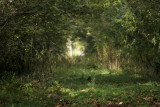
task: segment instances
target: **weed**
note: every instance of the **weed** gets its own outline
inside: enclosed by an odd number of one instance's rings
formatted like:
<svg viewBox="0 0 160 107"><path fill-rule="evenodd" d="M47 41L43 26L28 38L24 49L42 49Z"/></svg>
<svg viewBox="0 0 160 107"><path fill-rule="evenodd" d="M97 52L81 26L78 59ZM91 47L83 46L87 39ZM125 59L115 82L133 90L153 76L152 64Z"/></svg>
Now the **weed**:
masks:
<svg viewBox="0 0 160 107"><path fill-rule="evenodd" d="M34 74L19 78L14 75L10 77L4 81L1 81L0 102L0 106L14 106L19 107L24 106L39 106L37 107L46 106L65 106L67 105L72 107L79 106L85 106L89 107L98 106L149 106L159 104L160 100L160 80L155 78L150 78L142 77L138 75L129 75L121 73L111 73L106 69L90 69L83 67L73 67L75 66L68 67L62 66L64 67L54 67L52 72L45 72L41 74L40 72ZM47 97L50 95L59 96L55 98Z"/></svg>

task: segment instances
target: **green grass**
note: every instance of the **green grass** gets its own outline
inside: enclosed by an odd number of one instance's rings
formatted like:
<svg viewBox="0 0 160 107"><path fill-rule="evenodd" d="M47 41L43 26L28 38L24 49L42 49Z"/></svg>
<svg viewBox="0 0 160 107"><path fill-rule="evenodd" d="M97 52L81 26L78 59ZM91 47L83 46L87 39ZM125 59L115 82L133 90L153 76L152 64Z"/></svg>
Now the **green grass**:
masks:
<svg viewBox="0 0 160 107"><path fill-rule="evenodd" d="M14 78L7 81L2 81L0 90L0 105L6 107L10 106L21 107L27 107L34 106L32 107L55 106L60 105L64 106L66 105L73 107L75 106L86 107L109 106L129 106L133 107L137 106L140 107L159 106L160 100L160 80L155 78L142 77L138 75L129 75L121 73L114 73L110 74L110 72L106 69L89 69L82 67L76 67L72 66L70 67L54 67L52 72L39 73L35 73L32 75L19 78ZM68 100L68 105L61 99L47 98L51 94L55 94L67 100Z"/></svg>

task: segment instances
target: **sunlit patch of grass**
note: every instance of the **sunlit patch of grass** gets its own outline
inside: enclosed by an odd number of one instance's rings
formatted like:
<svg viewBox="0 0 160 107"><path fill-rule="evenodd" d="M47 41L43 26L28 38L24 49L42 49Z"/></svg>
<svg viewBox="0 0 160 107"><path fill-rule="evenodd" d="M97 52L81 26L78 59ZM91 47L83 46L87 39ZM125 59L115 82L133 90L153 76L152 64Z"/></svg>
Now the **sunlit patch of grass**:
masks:
<svg viewBox="0 0 160 107"><path fill-rule="evenodd" d="M64 77L69 77L60 83L63 87L65 87L73 89L69 92L73 99L75 100L76 104L86 104L92 100L100 102L104 104L108 101L115 102L120 102L126 105L150 105L151 102L147 102L142 98L145 97L156 97L157 101L160 101L158 94L159 87L157 87L159 83L155 86L155 80L152 78L142 78L141 76L137 75L129 75L120 73L118 74L113 74L115 73L110 74L106 69L102 69L97 70L91 69L86 69L72 68L70 69L65 71ZM91 77L91 81L86 80L89 76ZM153 91L152 94L148 92Z"/></svg>
<svg viewBox="0 0 160 107"><path fill-rule="evenodd" d="M129 75L121 73L111 73L111 75L107 69L90 69L83 67L76 67L73 66L69 67L57 67L53 68L53 72L45 72L43 75L39 73L21 78L17 78L8 80L12 82L6 82L1 85L0 90L1 88L0 95L0 105L7 106L13 106L11 105L18 106L51 106L63 103L59 100L54 100L51 98L46 97L51 94L55 94L64 98L68 100L70 106L89 106L91 107L96 106L117 105L119 104L125 106L146 106L155 105L155 103L160 102L160 81L156 79L152 78L145 78L138 75Z"/></svg>

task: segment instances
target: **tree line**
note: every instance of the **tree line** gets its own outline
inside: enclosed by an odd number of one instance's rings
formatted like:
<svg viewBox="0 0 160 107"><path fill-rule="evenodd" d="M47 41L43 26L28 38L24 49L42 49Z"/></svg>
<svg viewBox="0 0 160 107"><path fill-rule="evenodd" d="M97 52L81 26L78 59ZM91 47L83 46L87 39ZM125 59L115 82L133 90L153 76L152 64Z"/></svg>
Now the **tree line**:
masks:
<svg viewBox="0 0 160 107"><path fill-rule="evenodd" d="M19 74L35 71L44 71L54 65L68 61L65 57L67 39L69 38L73 41L77 39L86 43L85 48L85 58L91 60L94 64L106 67L109 69L121 70L127 73L140 73L146 75L155 75L160 74L160 12L159 0L87 0L1 0L0 3L0 70L2 75L5 72L15 72Z"/></svg>

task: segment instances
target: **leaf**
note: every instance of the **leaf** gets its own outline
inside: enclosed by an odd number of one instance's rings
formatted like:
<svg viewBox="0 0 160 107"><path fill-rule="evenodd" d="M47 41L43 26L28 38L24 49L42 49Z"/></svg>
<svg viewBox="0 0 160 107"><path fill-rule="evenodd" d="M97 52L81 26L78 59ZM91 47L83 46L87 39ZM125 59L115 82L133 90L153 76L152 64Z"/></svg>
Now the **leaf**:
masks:
<svg viewBox="0 0 160 107"><path fill-rule="evenodd" d="M120 102L119 105L122 105L123 103L124 102Z"/></svg>

